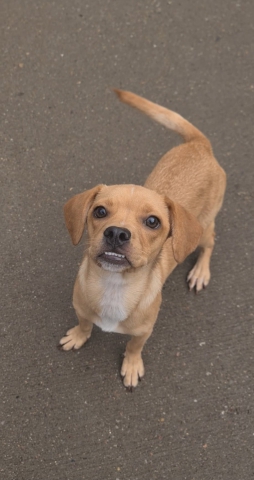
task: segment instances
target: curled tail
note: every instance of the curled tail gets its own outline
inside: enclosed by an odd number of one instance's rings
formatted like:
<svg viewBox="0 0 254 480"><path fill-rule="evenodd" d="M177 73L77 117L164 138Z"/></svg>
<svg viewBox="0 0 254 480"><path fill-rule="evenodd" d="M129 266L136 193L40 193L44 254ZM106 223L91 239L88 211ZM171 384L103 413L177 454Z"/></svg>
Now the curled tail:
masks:
<svg viewBox="0 0 254 480"><path fill-rule="evenodd" d="M137 95L130 92L117 89L114 89L114 91L122 102L127 104L141 111L159 123L168 128L176 132L181 135L186 142L196 140L210 146L210 142L201 131L200 131L189 122L180 115L164 107L160 106Z"/></svg>

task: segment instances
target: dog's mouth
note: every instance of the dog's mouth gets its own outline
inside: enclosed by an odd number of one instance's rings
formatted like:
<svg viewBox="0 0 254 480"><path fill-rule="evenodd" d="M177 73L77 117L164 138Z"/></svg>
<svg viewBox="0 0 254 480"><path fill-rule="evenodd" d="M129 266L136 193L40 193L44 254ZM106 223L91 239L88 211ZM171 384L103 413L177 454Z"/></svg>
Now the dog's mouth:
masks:
<svg viewBox="0 0 254 480"><path fill-rule="evenodd" d="M107 269L121 269L125 267L126 268L130 267L131 265L130 261L128 259L124 254L112 251L105 251L98 255L97 260L97 261L101 266L102 268Z"/></svg>

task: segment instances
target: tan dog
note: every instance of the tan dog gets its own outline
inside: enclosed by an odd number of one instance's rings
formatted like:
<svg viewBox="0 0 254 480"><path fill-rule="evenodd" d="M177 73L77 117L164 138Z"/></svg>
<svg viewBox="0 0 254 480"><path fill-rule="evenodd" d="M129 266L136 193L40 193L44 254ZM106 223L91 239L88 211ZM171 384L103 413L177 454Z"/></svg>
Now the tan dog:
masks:
<svg viewBox="0 0 254 480"><path fill-rule="evenodd" d="M210 259L214 244L214 220L222 205L226 182L226 175L213 156L211 145L207 138L197 129L179 115L129 92L115 90L120 100L142 111L163 125L182 135L185 143L171 150L163 156L146 181L144 187L133 185L115 185L111 186L99 185L70 199L64 207L66 224L74 245L79 244L86 223L89 243L74 286L73 304L80 324L70 330L59 342L63 350L78 349L90 338L93 324L98 325L104 331L128 334L133 337L127 344L121 371L124 385L130 389L137 386L139 380L144 374L144 367L141 354L144 344L151 335L161 304L161 291L163 284L176 265L184 260L199 244L200 252L197 262L188 277L189 287L198 291L207 285L210 279Z"/></svg>

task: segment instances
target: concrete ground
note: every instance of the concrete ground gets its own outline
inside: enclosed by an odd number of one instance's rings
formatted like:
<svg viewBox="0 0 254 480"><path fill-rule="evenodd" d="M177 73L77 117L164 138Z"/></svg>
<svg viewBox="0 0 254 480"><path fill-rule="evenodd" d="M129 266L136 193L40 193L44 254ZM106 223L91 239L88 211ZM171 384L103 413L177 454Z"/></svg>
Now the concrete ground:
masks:
<svg viewBox="0 0 254 480"><path fill-rule="evenodd" d="M254 476L254 397L253 252L253 196L254 4L252 0L177 1L69 0L10 0L1 4L1 176L1 213L2 295L1 338L0 477L4 480L161 480L251 480ZM106 334L96 328L87 346L75 354L60 352L56 347L60 338L76 321L71 302L73 284L84 246L72 247L63 219L62 206L71 196L99 183L142 183L160 156L179 141L177 136L118 102L111 92L110 87L126 88L177 111L201 129L211 140L216 156L228 175L227 196L217 222L217 242L212 261L212 279L208 289L199 295L187 292L185 278L195 259L195 253L175 270L166 283L163 293L164 299L155 330L144 351L146 376L134 393L127 393L120 382L119 369L126 338L117 334Z"/></svg>

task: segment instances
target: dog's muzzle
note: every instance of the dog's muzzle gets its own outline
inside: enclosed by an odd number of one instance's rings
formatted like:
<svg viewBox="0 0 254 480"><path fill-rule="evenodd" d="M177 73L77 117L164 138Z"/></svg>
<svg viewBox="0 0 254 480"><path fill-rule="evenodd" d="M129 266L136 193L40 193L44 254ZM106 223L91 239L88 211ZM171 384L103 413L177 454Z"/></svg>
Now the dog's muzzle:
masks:
<svg viewBox="0 0 254 480"><path fill-rule="evenodd" d="M127 229L114 226L109 226L103 233L104 239L104 243L103 252L98 255L97 260L102 267L108 270L117 271L118 269L129 268L131 265L126 255L126 247L131 237L131 232Z"/></svg>

